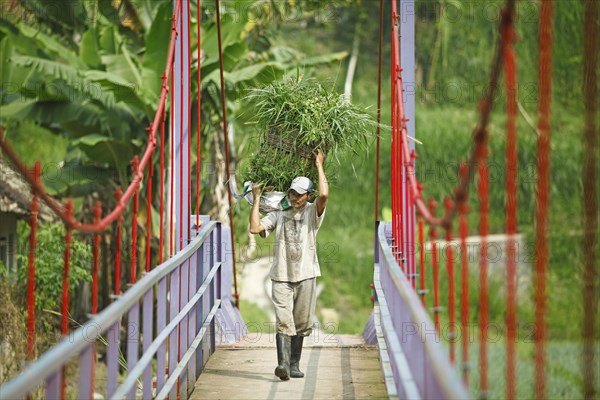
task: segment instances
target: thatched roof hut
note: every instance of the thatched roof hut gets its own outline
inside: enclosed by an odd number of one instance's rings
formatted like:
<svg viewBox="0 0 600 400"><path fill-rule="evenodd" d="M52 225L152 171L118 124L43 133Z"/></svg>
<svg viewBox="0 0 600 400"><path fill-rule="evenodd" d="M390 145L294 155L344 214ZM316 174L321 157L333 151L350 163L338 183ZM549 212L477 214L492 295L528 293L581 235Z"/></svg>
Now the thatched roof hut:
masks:
<svg viewBox="0 0 600 400"><path fill-rule="evenodd" d="M18 219L24 219L29 218L31 214L30 207L32 196L31 190L29 185L7 160L0 156L0 262L7 266L9 271L13 271L16 266L15 256L17 235L16 231ZM45 204L41 203L38 215L40 222L50 222L56 220L56 218L52 211Z"/></svg>

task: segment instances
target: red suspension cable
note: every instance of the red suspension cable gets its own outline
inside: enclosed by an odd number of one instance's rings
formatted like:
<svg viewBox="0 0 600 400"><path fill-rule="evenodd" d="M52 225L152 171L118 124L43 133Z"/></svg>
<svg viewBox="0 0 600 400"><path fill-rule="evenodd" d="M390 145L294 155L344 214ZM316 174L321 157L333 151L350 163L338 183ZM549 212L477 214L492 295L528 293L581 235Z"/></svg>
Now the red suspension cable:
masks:
<svg viewBox="0 0 600 400"><path fill-rule="evenodd" d="M165 128L166 110L163 110L162 120L161 125L161 134L160 157L159 190L160 204L159 209L160 218L159 225L160 223L159 242L159 264L161 264L163 260L164 240L164 188L165 184L164 180L165 154ZM167 77L163 75L163 85L166 85L166 81Z"/></svg>
<svg viewBox="0 0 600 400"><path fill-rule="evenodd" d="M478 189L480 201L480 234L481 238L480 259L480 271L479 280L480 288L479 292L480 310L479 316L480 348L479 362L480 364L480 394L482 398L487 398L488 388L488 378L487 369L488 365L487 350L487 331L489 327L488 306L488 297L487 278L488 274L487 253L487 236L489 232L488 223L489 204L488 195L488 168L486 162L482 161L478 165L479 171L479 176ZM482 154L481 159L484 159Z"/></svg>
<svg viewBox="0 0 600 400"><path fill-rule="evenodd" d="M131 245L131 260L130 281L132 284L136 282L137 262L137 216L139 205L139 190L136 189L134 195L133 210L132 214L131 227L131 234L132 238ZM134 156L133 163L133 169L135 174L137 174L139 169L139 164L137 156Z"/></svg>
<svg viewBox="0 0 600 400"><path fill-rule="evenodd" d="M454 268L454 258L452 242L452 225L446 226L446 261L449 287L448 290L448 309L449 319L448 334L450 349L450 361L453 365L455 362L455 339L456 335L455 316L455 291ZM448 211L452 206L452 201L447 196L444 201L445 209Z"/></svg>
<svg viewBox="0 0 600 400"><path fill-rule="evenodd" d="M416 251L415 240L415 217L414 198L413 193L409 190L407 190L407 194L408 200L407 204L408 220L407 230L408 234L407 255L406 255L411 275L411 280L413 289L416 290L417 282L417 276L415 255ZM411 153L410 162L414 169L414 165L416 154L413 150ZM408 179L406 179L407 187L408 189Z"/></svg>
<svg viewBox="0 0 600 400"><path fill-rule="evenodd" d="M377 106L377 119L376 142L376 166L375 189L375 216L374 221L377 221L379 217L379 185L380 163L380 145L381 139L380 134L381 112L381 105L382 59L383 26L384 18L384 10L383 0L380 0L379 5L380 9L379 20L379 33L378 40L379 38L378 59L378 83Z"/></svg>
<svg viewBox="0 0 600 400"><path fill-rule="evenodd" d="M61 325L61 333L66 336L68 332L69 297L69 274L71 251L72 229L66 225L64 257L62 289L62 302ZM68 216L72 216L73 212L73 203L71 199L68 199L66 206L66 212Z"/></svg>
<svg viewBox="0 0 600 400"><path fill-rule="evenodd" d="M420 294L423 308L426 308L426 294L425 271L425 258L424 243L423 220L419 215L418 220L418 235L419 241L420 263L419 261L420 268L419 272L420 278Z"/></svg>
<svg viewBox="0 0 600 400"><path fill-rule="evenodd" d="M197 50L198 54L197 57L198 61L197 72L197 151L196 174L196 219L195 223L197 231L199 231L200 223L200 186L201 182L200 178L201 168L201 93L201 0L198 0L197 9Z"/></svg>
<svg viewBox="0 0 600 400"><path fill-rule="evenodd" d="M100 233L95 233L93 237L93 258L92 281L92 301L91 314L97 314L98 308L98 273L100 266ZM94 223L98 223L101 218L102 207L100 202L96 202L94 210Z"/></svg>
<svg viewBox="0 0 600 400"><path fill-rule="evenodd" d="M152 233L152 190L153 168L153 157L151 156L150 160L148 176L147 181L147 205L146 203L147 211L146 236L146 260L145 271L149 272L151 268L151 255Z"/></svg>
<svg viewBox="0 0 600 400"><path fill-rule="evenodd" d="M395 52L391 52L391 63L390 68L391 84L390 88L391 92L391 114L390 118L391 134L391 149L390 154L391 176L391 205L392 213L391 222L392 246L396 260L398 261L398 252L397 224L396 217L397 213L396 200L397 195L396 186L396 176L397 172L396 159L396 143L397 139L396 130L396 123L397 111L395 102L396 98L394 94L396 78L395 69ZM393 47L394 42L393 37L394 31L392 28L391 35L391 42ZM392 15L392 27L395 22Z"/></svg>
<svg viewBox="0 0 600 400"><path fill-rule="evenodd" d="M506 227L508 238L506 246L507 255L506 292L507 309L506 316L506 399L516 399L516 318L517 310L516 287L516 247L515 236L517 232L517 181L518 169L517 146L517 128L516 124L517 112L516 71L516 62L512 44L516 38L511 25L507 25L503 33L504 39L504 60L505 82L507 94L507 129L506 166Z"/></svg>
<svg viewBox="0 0 600 400"><path fill-rule="evenodd" d="M461 337L462 341L462 371L463 381L468 388L469 380L469 307L469 259L467 247L467 241L468 231L466 215L467 211L467 206L463 205L460 210L460 217L459 222L461 265L461 329L462 333Z"/></svg>
<svg viewBox="0 0 600 400"><path fill-rule="evenodd" d="M179 191L178 195L179 203L179 212L177 225L179 228L177 233L179 246L176 246L176 251L183 249L185 245L183 241L184 235L183 229L184 225L184 210L184 199L184 157L185 153L184 148L185 144L184 139L184 78L183 80L184 74L184 40L182 32L180 32L179 44L180 48L179 69L180 78L179 87L180 92L179 95L180 104L179 117L179 124L175 125L179 127L179 155ZM183 29L183 5L179 8L180 16L179 24ZM177 0L181 3L184 0Z"/></svg>
<svg viewBox="0 0 600 400"><path fill-rule="evenodd" d="M188 72L187 70L188 81L187 102L188 106L186 110L187 115L188 127L187 135L188 139L187 186L187 213L186 217L187 223L187 236L188 244L191 240L191 221L190 219L192 207L192 188L191 184L192 172L191 156L192 144L191 132L192 124L192 99L191 95L192 91L191 82L191 30L190 5L189 1L186 8L187 14L187 32L186 30L187 38L187 64Z"/></svg>
<svg viewBox="0 0 600 400"><path fill-rule="evenodd" d="M28 265L28 278L27 301L27 318L28 334L27 338L28 354L29 359L32 360L35 358L35 308L36 268L37 229L38 220L39 204L38 196L34 192L31 203L30 229L29 242ZM34 180L39 181L41 174L41 163L37 161L34 168Z"/></svg>
<svg viewBox="0 0 600 400"><path fill-rule="evenodd" d="M115 251L115 280L114 295L119 296L121 292L121 258L122 236L122 227L123 217L121 216L117 219ZM117 203L121 200L122 196L122 191L120 187L117 187L115 197Z"/></svg>
<svg viewBox="0 0 600 400"><path fill-rule="evenodd" d="M430 237L430 241L432 248L432 258L433 280L434 304L433 312L434 314L434 322L438 335L440 332L440 326L439 315L440 311L439 304L439 277L438 262L436 236L437 234L435 226L431 226L429 233ZM434 200L430 199L429 202L429 208L431 216L435 216L435 211L437 204Z"/></svg>
<svg viewBox="0 0 600 400"><path fill-rule="evenodd" d="M98 311L98 273L100 265L100 233L95 233L93 237L93 258L92 281L92 301L91 314L95 315ZM93 399L95 375L96 353L96 342L92 346L91 369L89 378L91 382L90 389L89 398ZM94 223L97 224L101 220L102 208L101 204L98 200L94 208Z"/></svg>
<svg viewBox="0 0 600 400"><path fill-rule="evenodd" d="M170 133L169 137L170 143L170 180L169 203L170 210L169 211L169 257L172 257L174 253L174 244L176 239L174 233L174 220L175 216L174 211L174 204L175 200L174 195L174 182L175 178L174 174L175 166L175 154L174 150L175 144L175 115L173 107L174 101L174 89L171 92L171 102L170 125ZM171 77L171 85L174 81L174 76L172 72Z"/></svg>
<svg viewBox="0 0 600 400"><path fill-rule="evenodd" d="M400 55L398 39L400 34L398 24L399 19L395 4L393 2L392 9L392 111L393 115L392 122L393 129L392 134L393 179L392 188L394 195L392 199L394 206L392 214L395 221L394 234L394 245L396 249L396 260L404 272L405 264L402 258L406 258L403 224L402 203L403 199L402 182L402 120L403 116L402 99L398 92L398 83L401 82Z"/></svg>

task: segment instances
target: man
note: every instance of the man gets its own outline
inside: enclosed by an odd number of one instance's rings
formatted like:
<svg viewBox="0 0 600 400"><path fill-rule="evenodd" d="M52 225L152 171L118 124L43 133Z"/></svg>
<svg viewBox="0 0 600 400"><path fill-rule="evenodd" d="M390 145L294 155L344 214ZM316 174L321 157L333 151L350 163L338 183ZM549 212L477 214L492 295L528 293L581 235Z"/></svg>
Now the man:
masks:
<svg viewBox="0 0 600 400"><path fill-rule="evenodd" d="M250 232L266 237L274 230L276 235L273 259L270 275L272 282L272 298L275 308L277 331L276 337L278 364L274 372L282 381L290 378L301 378L305 375L299 370L299 365L304 337L312 333L312 323L316 302L316 277L321 275L316 250L316 235L323 220L328 196L328 183L323 169L324 155L320 150L315 153L315 163L318 173L318 195L314 203L307 202L314 189L313 181L305 177L298 177L293 180L288 192L291 209L273 212L260 219L259 205L262 188L258 185L253 186L254 200L250 216Z"/></svg>

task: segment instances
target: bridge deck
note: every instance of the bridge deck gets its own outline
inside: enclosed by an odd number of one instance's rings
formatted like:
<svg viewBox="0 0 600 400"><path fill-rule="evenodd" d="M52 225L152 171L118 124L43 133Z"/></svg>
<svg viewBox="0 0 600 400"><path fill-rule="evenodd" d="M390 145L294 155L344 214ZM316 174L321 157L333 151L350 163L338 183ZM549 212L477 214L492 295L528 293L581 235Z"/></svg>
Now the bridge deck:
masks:
<svg viewBox="0 0 600 400"><path fill-rule="evenodd" d="M241 341L236 345L219 347L215 354L211 357L195 386L191 399L380 399L387 398L376 347L365 345L362 338L353 336L332 336L328 339L321 336L321 341L314 339L305 346L299 368L305 373L305 378L282 381L273 374L276 363L276 349L272 337L267 336L255 341Z"/></svg>

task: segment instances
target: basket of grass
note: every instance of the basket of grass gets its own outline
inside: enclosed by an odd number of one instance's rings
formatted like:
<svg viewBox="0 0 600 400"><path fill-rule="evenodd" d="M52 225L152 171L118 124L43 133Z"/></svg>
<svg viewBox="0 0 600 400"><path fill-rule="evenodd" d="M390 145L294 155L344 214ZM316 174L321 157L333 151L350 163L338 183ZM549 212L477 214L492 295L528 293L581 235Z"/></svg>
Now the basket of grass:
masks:
<svg viewBox="0 0 600 400"><path fill-rule="evenodd" d="M246 181L250 181L270 187L277 191L285 191L296 176L306 176L316 181L317 175L314 163L314 153L319 149L330 156L345 151L352 151L357 154L366 149L373 134L376 123L372 116L349 102L342 96L313 79L299 77L275 81L270 84L260 88L251 89L245 99L253 113L259 136L257 151L245 160L240 167L242 178Z"/></svg>

